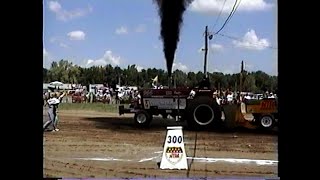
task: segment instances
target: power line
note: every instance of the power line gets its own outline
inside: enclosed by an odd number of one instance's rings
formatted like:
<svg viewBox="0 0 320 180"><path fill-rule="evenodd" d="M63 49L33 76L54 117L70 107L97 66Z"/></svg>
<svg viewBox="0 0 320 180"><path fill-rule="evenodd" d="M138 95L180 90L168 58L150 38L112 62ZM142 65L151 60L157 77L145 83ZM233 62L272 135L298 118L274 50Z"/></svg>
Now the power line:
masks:
<svg viewBox="0 0 320 180"><path fill-rule="evenodd" d="M228 35L218 33L225 27L225 26L230 20L233 16L238 8L241 2L241 0L239 0L239 4L238 2L237 4L238 0L236 0L234 5L233 6L233 7L228 17L222 27L216 32L213 34L215 35L217 34L224 37L235 40L240 41L243 39L236 37ZM257 47L262 45L263 44L255 43L249 43L252 45L242 45L244 46L251 47L255 47L253 46ZM220 16L225 4L226 0L225 0L221 10L217 19L213 27L214 28ZM272 49L279 49L273 46L269 45L270 46L264 46L264 47Z"/></svg>
<svg viewBox="0 0 320 180"><path fill-rule="evenodd" d="M235 8L235 9L228 21L229 22L231 18L232 18L235 13L235 12L238 8L241 2L241 0L239 0L239 2Z"/></svg>
<svg viewBox="0 0 320 180"><path fill-rule="evenodd" d="M238 1L239 0L236 0L230 13L226 20L222 26L215 34L218 34L225 26L234 12L235 12L235 8Z"/></svg>
<svg viewBox="0 0 320 180"><path fill-rule="evenodd" d="M225 5L226 1L227 0L224 0L223 6L222 7L216 20L215 24L213 25L213 29L214 29L220 17Z"/></svg>
<svg viewBox="0 0 320 180"><path fill-rule="evenodd" d="M215 35L217 34L224 37L235 40L240 41L243 39L239 38L236 37L223 34L218 33L225 27L225 26L230 20L231 19L238 8L241 2L241 0L239 0L239 4L238 2L237 4L238 0L236 0L230 13L226 20L220 29L216 32L213 34ZM249 42L249 45L244 45L244 44L241 46L253 47L257 47L263 45L259 43L255 43ZM224 7L226 0L225 0L219 14L213 27L213 28L215 27L218 20L219 19ZM264 47L272 49L279 49L270 45L266 47L264 44ZM255 45L257 46L254 46Z"/></svg>
<svg viewBox="0 0 320 180"><path fill-rule="evenodd" d="M218 35L220 35L220 36L235 40L240 41L243 39L236 37L232 36L219 33ZM268 46L264 46L264 47L272 49L277 49L279 48L270 45ZM260 46L263 44L256 43L249 43L253 45L253 46L255 45L257 46L255 47Z"/></svg>

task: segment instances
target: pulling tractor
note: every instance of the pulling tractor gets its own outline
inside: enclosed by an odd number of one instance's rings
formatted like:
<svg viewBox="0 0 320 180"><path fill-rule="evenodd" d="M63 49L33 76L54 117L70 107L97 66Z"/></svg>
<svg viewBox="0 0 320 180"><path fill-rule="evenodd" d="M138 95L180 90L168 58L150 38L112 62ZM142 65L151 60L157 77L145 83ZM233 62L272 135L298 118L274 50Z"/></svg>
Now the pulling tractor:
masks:
<svg viewBox="0 0 320 180"><path fill-rule="evenodd" d="M169 115L179 121L187 121L188 128L198 130L214 126L222 126L228 129L232 129L238 127L244 127L250 129L256 129L258 128L270 130L279 124L278 115L277 100L273 98L274 99L251 100L242 102L238 104L229 104L219 105L213 95L214 90L206 89L145 89L139 91L141 98L133 100L128 109L123 106L125 105L119 105L119 115L127 113L134 113L134 123L139 127L148 127L154 116L160 115L165 119Z"/></svg>
<svg viewBox="0 0 320 180"><path fill-rule="evenodd" d="M126 108L122 105L119 106L119 114L121 115L127 113L134 113L134 121L136 125L142 127L148 127L152 120L154 115L161 115L164 119L169 115L174 118L178 121L187 121L189 127L193 129L201 129L205 127L212 126L221 122L221 108L213 97L213 89L202 89L174 88L172 89L145 89L139 91L141 98L134 100L130 107Z"/></svg>

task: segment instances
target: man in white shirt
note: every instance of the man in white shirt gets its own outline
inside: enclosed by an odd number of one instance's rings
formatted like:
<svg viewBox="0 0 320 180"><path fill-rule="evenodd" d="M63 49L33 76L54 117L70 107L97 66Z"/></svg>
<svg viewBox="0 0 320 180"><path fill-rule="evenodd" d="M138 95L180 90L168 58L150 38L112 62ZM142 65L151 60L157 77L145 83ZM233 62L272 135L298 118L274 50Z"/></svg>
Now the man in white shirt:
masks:
<svg viewBox="0 0 320 180"><path fill-rule="evenodd" d="M250 100L251 98L252 97L248 95L250 94L246 94L244 98Z"/></svg>
<svg viewBox="0 0 320 180"><path fill-rule="evenodd" d="M275 97L272 92L270 93L268 98L275 98Z"/></svg>
<svg viewBox="0 0 320 180"><path fill-rule="evenodd" d="M216 99L217 104L221 105L221 102L222 100L219 96L217 91L213 92L213 98Z"/></svg>
<svg viewBox="0 0 320 180"><path fill-rule="evenodd" d="M233 99L233 95L230 91L227 96L227 100L229 104L232 103Z"/></svg>
<svg viewBox="0 0 320 180"><path fill-rule="evenodd" d="M50 99L48 99L46 104L47 104L49 108L48 109L48 113L49 121L48 121L43 125L43 129L44 131L48 128L50 124L53 124L53 131L59 131L59 129L57 127L57 120L58 122L57 111L58 105L59 105L62 99L65 95L66 93L64 92L63 94L58 97L57 98L57 93L54 93Z"/></svg>

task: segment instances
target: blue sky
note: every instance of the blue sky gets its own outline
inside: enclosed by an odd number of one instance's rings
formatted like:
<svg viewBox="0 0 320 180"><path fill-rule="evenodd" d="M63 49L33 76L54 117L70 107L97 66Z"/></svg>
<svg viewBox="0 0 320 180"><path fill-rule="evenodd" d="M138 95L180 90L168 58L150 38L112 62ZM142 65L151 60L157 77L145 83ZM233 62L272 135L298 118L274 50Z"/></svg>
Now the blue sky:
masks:
<svg viewBox="0 0 320 180"><path fill-rule="evenodd" d="M160 19L158 15L156 4L151 0L49 0L43 0L43 7L43 67L50 67L51 62L65 59L83 67L110 64L114 66L126 67L130 64L135 64L140 68L160 68L166 70L166 66L162 49L162 42L160 38ZM271 75L277 75L277 61L277 0L241 0L236 12L225 27L220 33L227 36L216 35L209 41L208 72L239 73L241 60L245 61L246 70L251 71L261 70ZM235 0L194 0L189 6L185 13L173 69L179 69L186 72L193 71L203 71L203 51L200 51L204 44L203 32L207 24L210 32L216 32L223 24L231 10ZM223 9L220 17L217 22L218 13Z"/></svg>

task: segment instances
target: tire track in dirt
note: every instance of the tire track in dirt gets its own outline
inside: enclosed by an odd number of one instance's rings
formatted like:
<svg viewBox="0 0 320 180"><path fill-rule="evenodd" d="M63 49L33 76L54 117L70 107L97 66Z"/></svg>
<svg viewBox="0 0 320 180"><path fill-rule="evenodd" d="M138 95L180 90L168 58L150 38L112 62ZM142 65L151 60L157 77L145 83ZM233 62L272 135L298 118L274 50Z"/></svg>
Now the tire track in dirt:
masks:
<svg viewBox="0 0 320 180"><path fill-rule="evenodd" d="M52 170L51 166L46 166L44 170L51 170L46 173L54 174L59 173L69 177L73 176L77 173L76 177L108 177L106 178L115 177L157 177L182 177L186 175L186 170L177 171L179 170L162 170L158 169L155 164L149 163L107 163L83 162L79 161L65 162L57 160L51 160L51 165L55 164L55 168L60 170ZM275 167L262 167L258 168L252 165L241 165L241 167L238 165L228 165L228 166L221 164L210 165L210 164L206 167L203 165L195 163L194 167L190 170L190 177L201 177L224 176L265 176L270 177L274 176Z"/></svg>
<svg viewBox="0 0 320 180"><path fill-rule="evenodd" d="M166 133L166 123L158 118L155 118L153 123L149 129L138 129L134 127L132 117L120 117L115 114L100 114L97 116L93 113L84 115L84 112L78 113L61 111L59 115L60 119L59 126L61 131L57 132L48 132L44 133L44 146L45 150L44 165L44 174L48 176L87 177L105 177L110 178L133 177L156 177L160 178L171 177L186 177L186 171L164 170L159 170L155 161L137 162L141 159L145 159L157 156L161 159L161 153L155 153L163 150L162 146ZM212 157L266 159L277 159L277 136L273 134L248 132L244 131L229 132L225 133L204 131L198 133L196 157ZM195 176L199 177L222 176L260 176L277 177L277 166L258 166L250 164L244 164L240 165L227 163L207 163L195 162L190 172L190 177ZM195 132L184 130L184 138L186 150L188 156L193 155ZM122 159L130 159L134 162L121 162L109 161L105 162L77 160L71 159L73 157L77 158L86 157L110 157Z"/></svg>

